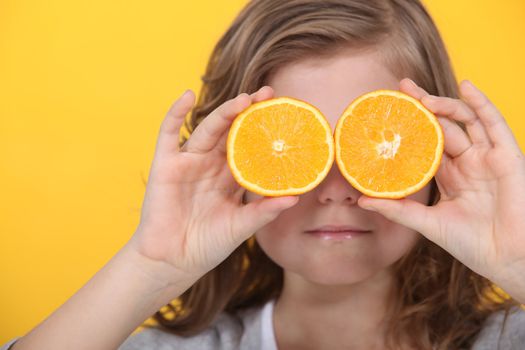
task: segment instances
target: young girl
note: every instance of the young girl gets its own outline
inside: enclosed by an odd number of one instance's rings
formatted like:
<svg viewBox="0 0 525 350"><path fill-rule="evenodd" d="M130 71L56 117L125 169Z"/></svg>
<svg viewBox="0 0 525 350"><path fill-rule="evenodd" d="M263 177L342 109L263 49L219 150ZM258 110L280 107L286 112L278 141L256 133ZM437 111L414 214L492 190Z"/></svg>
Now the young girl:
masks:
<svg viewBox="0 0 525 350"><path fill-rule="evenodd" d="M128 243L84 287L40 325L14 343L13 349L282 349L522 349L525 345L525 313L518 305L525 302L525 158L503 117L489 100L467 80L457 85L444 45L428 13L417 0L255 0L248 3L215 48L203 80L203 87L196 105L194 92L188 91L173 104L161 126L138 228ZM229 127L237 114L255 102L279 96L291 96L312 103L324 113L333 128L345 107L360 94L380 88L398 89L418 99L438 115L445 134L445 153L439 170L431 184L403 200L368 199L348 184L335 165L321 184L304 195L269 198L247 192L234 181L226 162L225 145ZM130 337L131 333L153 313L160 326L146 329ZM185 117L191 110L191 120L183 127ZM344 235L327 231L344 230Z"/></svg>

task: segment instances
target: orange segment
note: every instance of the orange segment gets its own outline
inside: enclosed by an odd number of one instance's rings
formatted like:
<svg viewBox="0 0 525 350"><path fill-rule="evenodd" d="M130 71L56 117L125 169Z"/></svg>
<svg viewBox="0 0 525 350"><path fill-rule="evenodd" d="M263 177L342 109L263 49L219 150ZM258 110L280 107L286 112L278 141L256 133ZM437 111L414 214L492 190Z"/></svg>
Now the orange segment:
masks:
<svg viewBox="0 0 525 350"><path fill-rule="evenodd" d="M417 100L399 91L389 90L378 90L360 96L347 107L338 121L335 132L336 161L343 176L359 191L369 196L383 198L402 198L416 192L425 186L436 173L442 158L444 143L443 132L436 117Z"/></svg>
<svg viewBox="0 0 525 350"><path fill-rule="evenodd" d="M227 162L236 181L242 186L252 192L266 196L278 196L302 194L316 187L327 175L334 161L335 153L332 132L329 123L319 110L306 102L288 97L280 97L253 104L237 116L230 128L227 141Z"/></svg>

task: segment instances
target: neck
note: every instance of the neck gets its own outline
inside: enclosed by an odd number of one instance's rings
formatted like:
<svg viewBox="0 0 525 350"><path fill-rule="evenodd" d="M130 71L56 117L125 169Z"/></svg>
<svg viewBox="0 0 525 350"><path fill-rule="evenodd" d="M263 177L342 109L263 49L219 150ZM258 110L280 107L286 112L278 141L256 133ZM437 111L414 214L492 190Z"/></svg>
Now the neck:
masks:
<svg viewBox="0 0 525 350"><path fill-rule="evenodd" d="M384 349L384 319L387 313L389 294L393 280L390 273L383 271L363 282L349 285L321 285L310 282L291 272L285 272L283 291L275 304L273 317L276 338L279 350L298 349L323 349L340 348L363 349Z"/></svg>

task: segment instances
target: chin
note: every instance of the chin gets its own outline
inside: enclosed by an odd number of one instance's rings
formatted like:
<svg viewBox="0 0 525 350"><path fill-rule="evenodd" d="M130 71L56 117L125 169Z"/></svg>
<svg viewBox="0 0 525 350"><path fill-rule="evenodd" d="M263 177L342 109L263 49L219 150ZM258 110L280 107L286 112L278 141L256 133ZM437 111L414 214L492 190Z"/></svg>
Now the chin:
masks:
<svg viewBox="0 0 525 350"><path fill-rule="evenodd" d="M375 266L372 264L346 264L335 266L331 266L327 264L323 266L318 265L314 267L310 266L307 268L297 272L301 277L312 283L323 285L338 286L358 284L384 274L388 270L388 266Z"/></svg>

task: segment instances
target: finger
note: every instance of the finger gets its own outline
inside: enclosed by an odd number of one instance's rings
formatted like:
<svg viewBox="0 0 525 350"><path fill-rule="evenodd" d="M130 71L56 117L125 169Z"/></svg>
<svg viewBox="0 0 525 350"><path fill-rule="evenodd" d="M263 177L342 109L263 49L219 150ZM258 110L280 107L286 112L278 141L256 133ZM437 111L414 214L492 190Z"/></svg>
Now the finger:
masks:
<svg viewBox="0 0 525 350"><path fill-rule="evenodd" d="M440 124L442 128L444 136L444 150L450 157L455 158L460 156L472 146L472 144L465 132L461 129L459 125L448 119L444 117L437 117Z"/></svg>
<svg viewBox="0 0 525 350"><path fill-rule="evenodd" d="M246 93L241 93L240 95L223 103L208 115L196 128L182 149L187 152L198 153L204 153L212 150L220 139L224 131L228 129L235 118L238 114L251 105L251 97Z"/></svg>
<svg viewBox="0 0 525 350"><path fill-rule="evenodd" d="M275 219L282 211L295 205L299 200L299 196L284 196L280 197L263 197L247 204L242 205L235 216L232 225L232 231L238 233L239 243L247 239L262 227Z"/></svg>
<svg viewBox="0 0 525 350"><path fill-rule="evenodd" d="M412 229L422 234L432 241L438 244L441 240L439 236L439 220L433 213L434 207L425 205L421 203L408 198L398 199L383 199L373 198L363 195L358 199L358 205L364 209L377 212L392 221Z"/></svg>
<svg viewBox="0 0 525 350"><path fill-rule="evenodd" d="M405 78L400 81L400 91L405 93L419 100L425 96L429 94L422 88L417 85L414 81L408 78Z"/></svg>
<svg viewBox="0 0 525 350"><path fill-rule="evenodd" d="M445 150L450 156L454 157L458 156L471 146L471 142L468 137L458 125L454 123L447 123L446 119L437 117L445 135ZM419 99L422 103L431 96L424 89L420 87L413 81L410 79L406 78L400 81L400 87L401 91L406 93L415 98Z"/></svg>
<svg viewBox="0 0 525 350"><path fill-rule="evenodd" d="M253 103L259 102L273 97L274 91L272 87L268 86L263 86L257 91L250 95L251 98Z"/></svg>
<svg viewBox="0 0 525 350"><path fill-rule="evenodd" d="M190 112L195 102L195 95L192 90L186 90L171 106L161 124L156 147L156 153L165 153L177 152L179 149L179 133L182 125L188 112Z"/></svg>
<svg viewBox="0 0 525 350"><path fill-rule="evenodd" d="M457 184L455 180L458 175L458 171L457 167L453 164L452 159L447 153L444 153L437 171L434 177L439 191L441 195L440 200L445 200L451 198L457 194Z"/></svg>
<svg viewBox="0 0 525 350"><path fill-rule="evenodd" d="M438 114L463 123L465 124L468 134L473 144L484 146L493 146L481 121L473 110L464 102L458 99L429 95L420 100L426 107L434 113Z"/></svg>
<svg viewBox="0 0 525 350"><path fill-rule="evenodd" d="M520 150L519 146L510 128L502 115L492 102L478 89L468 80L465 80L460 83L460 92L466 103L476 112L484 126L490 140L496 146L508 147L516 151Z"/></svg>
<svg viewBox="0 0 525 350"><path fill-rule="evenodd" d="M451 158L445 153L444 153L437 171L434 177L436 182L437 187L442 199L449 198L451 194L444 180L448 177L446 173L450 165Z"/></svg>
<svg viewBox="0 0 525 350"><path fill-rule="evenodd" d="M256 92L250 95L253 103L259 102L273 97L274 91L270 86L264 86ZM228 131L229 130L225 130L216 145L216 149L222 153L226 154Z"/></svg>

